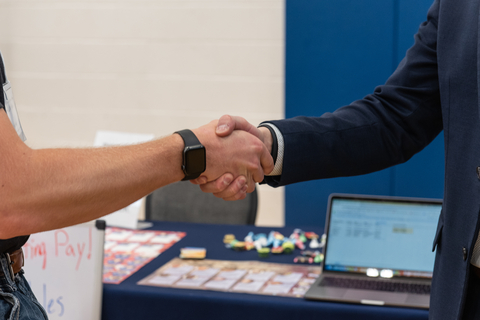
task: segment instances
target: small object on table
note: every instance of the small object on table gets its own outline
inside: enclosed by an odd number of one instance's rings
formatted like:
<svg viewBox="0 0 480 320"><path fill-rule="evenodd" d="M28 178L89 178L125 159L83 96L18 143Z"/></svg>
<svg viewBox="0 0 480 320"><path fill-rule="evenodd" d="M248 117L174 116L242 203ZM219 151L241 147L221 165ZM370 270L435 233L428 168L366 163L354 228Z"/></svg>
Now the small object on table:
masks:
<svg viewBox="0 0 480 320"><path fill-rule="evenodd" d="M318 242L319 241L315 238L313 238L310 243L309 246L309 247L313 249L322 248L324 245Z"/></svg>
<svg viewBox="0 0 480 320"><path fill-rule="evenodd" d="M275 238L276 239L281 241L284 240L285 237L280 233L279 232L275 232L274 234Z"/></svg>
<svg viewBox="0 0 480 320"><path fill-rule="evenodd" d="M223 241L225 244L229 244L230 243L234 240L235 240L235 236L232 234L226 234L224 237Z"/></svg>
<svg viewBox="0 0 480 320"><path fill-rule="evenodd" d="M274 244L275 238L275 231L271 231L268 236L267 241L265 245L265 246L269 247Z"/></svg>
<svg viewBox="0 0 480 320"><path fill-rule="evenodd" d="M180 258L185 259L204 259L206 256L206 250L205 248L193 247L186 247L179 250L181 251Z"/></svg>
<svg viewBox="0 0 480 320"><path fill-rule="evenodd" d="M263 247L258 250L259 257L264 258L268 257L270 252L270 249L266 247Z"/></svg>
<svg viewBox="0 0 480 320"><path fill-rule="evenodd" d="M244 239L245 242L253 242L254 240L253 241L254 234L253 232L249 232L245 238Z"/></svg>
<svg viewBox="0 0 480 320"><path fill-rule="evenodd" d="M264 238L266 243L267 235L264 233L260 233L258 234L257 234L253 236L253 240L256 241Z"/></svg>
<svg viewBox="0 0 480 320"><path fill-rule="evenodd" d="M289 254L293 252L295 248L295 246L292 242L288 241L285 241L282 245L284 253Z"/></svg>
<svg viewBox="0 0 480 320"><path fill-rule="evenodd" d="M300 250L304 250L305 248L305 246L303 242L299 239L298 238L295 242L295 244Z"/></svg>
<svg viewBox="0 0 480 320"><path fill-rule="evenodd" d="M317 234L314 232L305 232L306 239L307 238L311 240L313 239L317 239L319 238L318 234Z"/></svg>
<svg viewBox="0 0 480 320"><path fill-rule="evenodd" d="M276 246L272 247L272 251L271 249L272 254L279 254L283 253L284 249L282 246Z"/></svg>
<svg viewBox="0 0 480 320"><path fill-rule="evenodd" d="M225 244L226 248L234 248L235 244L240 241L236 240L238 239L235 239L233 240L229 243Z"/></svg>
<svg viewBox="0 0 480 320"><path fill-rule="evenodd" d="M307 242L307 238L304 234L300 234L299 236L299 240L304 243Z"/></svg>
<svg viewBox="0 0 480 320"><path fill-rule="evenodd" d="M282 242L283 240L276 238L273 243L271 252L274 254L279 254L283 253L284 248L282 246Z"/></svg>
<svg viewBox="0 0 480 320"><path fill-rule="evenodd" d="M254 243L252 242L245 242L245 249L249 251L250 250L254 249L255 247Z"/></svg>
<svg viewBox="0 0 480 320"><path fill-rule="evenodd" d="M241 251L246 250L246 246L245 242L241 241L238 241L236 242L232 245L233 249L237 251Z"/></svg>
<svg viewBox="0 0 480 320"><path fill-rule="evenodd" d="M321 238L321 243L323 246L326 242L327 235L325 234L323 234Z"/></svg>
<svg viewBox="0 0 480 320"><path fill-rule="evenodd" d="M314 263L321 263L324 259L324 255L321 253L317 254L314 258Z"/></svg>
<svg viewBox="0 0 480 320"><path fill-rule="evenodd" d="M298 257L294 258L294 263L313 263L314 261L315 260L311 257L303 256L296 256Z"/></svg>
<svg viewBox="0 0 480 320"><path fill-rule="evenodd" d="M309 250L301 252L301 255L307 257L314 257L317 253L318 252L308 251Z"/></svg>

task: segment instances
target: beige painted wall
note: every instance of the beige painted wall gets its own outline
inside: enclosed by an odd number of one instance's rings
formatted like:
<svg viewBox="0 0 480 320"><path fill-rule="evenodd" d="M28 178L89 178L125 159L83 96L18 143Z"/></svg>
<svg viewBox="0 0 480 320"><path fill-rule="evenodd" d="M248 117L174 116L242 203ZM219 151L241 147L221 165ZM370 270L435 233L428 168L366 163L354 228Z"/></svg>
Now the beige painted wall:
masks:
<svg viewBox="0 0 480 320"><path fill-rule="evenodd" d="M71 147L92 146L96 130L109 130L139 133L152 133L160 137L179 129L197 127L225 114L240 115L256 125L263 120L283 118L284 54L284 4L282 0L158 0L154 1L130 0L115 1L71 0L52 1L44 0L0 0L0 48L6 61L7 75L12 83L19 113L30 146L34 148L67 146ZM284 190L260 185L257 225L280 226L284 224Z"/></svg>

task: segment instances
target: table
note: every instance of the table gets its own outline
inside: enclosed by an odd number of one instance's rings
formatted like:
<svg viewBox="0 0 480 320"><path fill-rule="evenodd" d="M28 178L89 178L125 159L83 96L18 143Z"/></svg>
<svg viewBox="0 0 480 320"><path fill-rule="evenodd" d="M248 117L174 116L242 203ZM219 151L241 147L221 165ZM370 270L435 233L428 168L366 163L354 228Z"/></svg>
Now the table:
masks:
<svg viewBox="0 0 480 320"><path fill-rule="evenodd" d="M341 319L358 320L362 319L371 320L397 319L422 320L428 319L428 311L415 309L359 305L312 301L296 298L227 292L169 288L163 287L140 286L136 283L179 255L181 247L194 246L207 248L207 259L230 260L256 260L280 263L292 263L295 255L271 255L267 258L259 258L255 250L238 252L225 248L223 238L226 233L235 234L238 239L242 239L249 231L267 233L274 229L285 235L290 235L294 227L272 228L245 226L198 224L166 222L155 222L151 230L184 231L188 235L119 285L104 284L103 297L102 320L143 319L206 319L210 320L281 319L308 319L337 320ZM323 233L320 228L301 228L305 231L313 231L319 234Z"/></svg>

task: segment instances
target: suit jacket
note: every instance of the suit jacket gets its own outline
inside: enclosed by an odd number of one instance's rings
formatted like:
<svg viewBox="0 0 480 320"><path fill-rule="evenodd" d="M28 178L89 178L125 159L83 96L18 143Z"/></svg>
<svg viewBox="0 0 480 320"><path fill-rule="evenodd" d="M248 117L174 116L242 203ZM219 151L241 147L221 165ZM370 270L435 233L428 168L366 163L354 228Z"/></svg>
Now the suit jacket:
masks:
<svg viewBox="0 0 480 320"><path fill-rule="evenodd" d="M413 46L385 84L376 88L373 94L331 113L318 117L300 117L270 122L277 126L283 134L285 145L283 171L281 176L268 178L266 182L273 186L284 185L307 180L363 174L383 169L406 161L426 146L443 130L445 139L445 182L444 201L433 246L436 252L429 319L460 319L464 304L469 274L469 265L474 245L479 231L480 191L480 180L476 170L480 165L480 118L479 114L480 56L478 33L479 0L435 0L428 13L427 20L420 27Z"/></svg>

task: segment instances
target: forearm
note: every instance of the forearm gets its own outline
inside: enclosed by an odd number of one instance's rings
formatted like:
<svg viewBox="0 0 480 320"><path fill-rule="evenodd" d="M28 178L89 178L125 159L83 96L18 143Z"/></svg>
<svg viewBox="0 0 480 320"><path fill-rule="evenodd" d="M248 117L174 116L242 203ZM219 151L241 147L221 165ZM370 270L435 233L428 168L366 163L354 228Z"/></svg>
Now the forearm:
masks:
<svg viewBox="0 0 480 320"><path fill-rule="evenodd" d="M32 150L22 144L17 144L10 159L16 160L3 165L9 170L2 170L0 197L0 212L2 219L2 225L10 227L1 229L0 238L32 233L66 226L91 220L122 208L160 187L182 179L184 175L181 169L183 142L179 135L172 135L162 139L138 145L119 147L83 149L54 149Z"/></svg>

